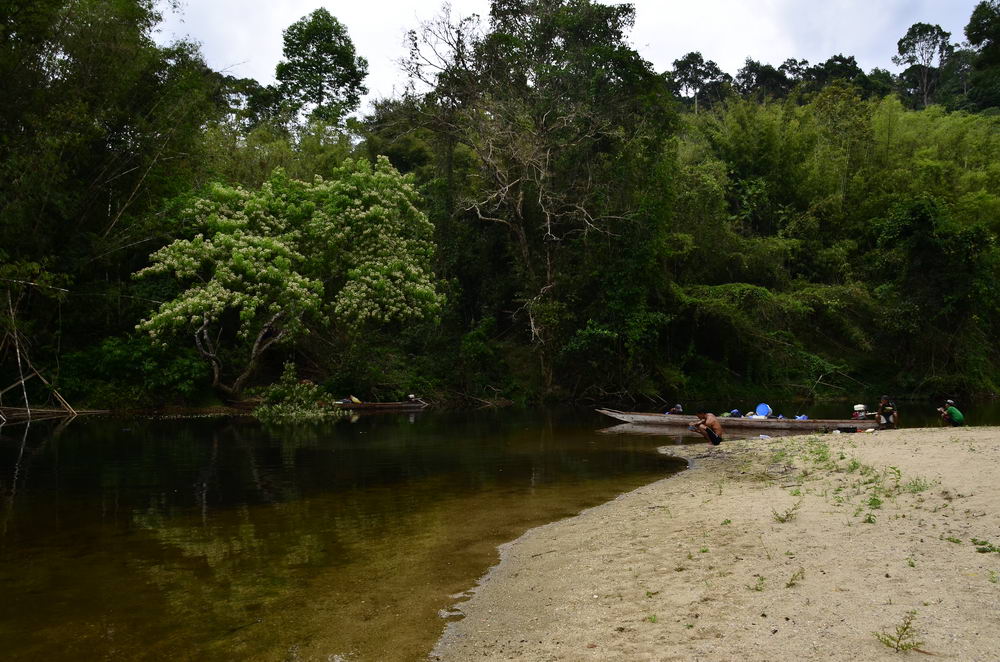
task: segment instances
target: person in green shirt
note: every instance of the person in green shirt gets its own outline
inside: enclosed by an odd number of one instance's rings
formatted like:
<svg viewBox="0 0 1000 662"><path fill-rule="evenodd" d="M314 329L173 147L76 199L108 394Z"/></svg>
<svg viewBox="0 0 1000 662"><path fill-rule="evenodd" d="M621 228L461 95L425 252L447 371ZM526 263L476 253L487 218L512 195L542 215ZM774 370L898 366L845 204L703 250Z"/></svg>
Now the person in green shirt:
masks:
<svg viewBox="0 0 1000 662"><path fill-rule="evenodd" d="M964 416L961 411L957 409L954 401L949 399L945 403L944 407L940 408L942 418L944 421L952 426L964 426Z"/></svg>

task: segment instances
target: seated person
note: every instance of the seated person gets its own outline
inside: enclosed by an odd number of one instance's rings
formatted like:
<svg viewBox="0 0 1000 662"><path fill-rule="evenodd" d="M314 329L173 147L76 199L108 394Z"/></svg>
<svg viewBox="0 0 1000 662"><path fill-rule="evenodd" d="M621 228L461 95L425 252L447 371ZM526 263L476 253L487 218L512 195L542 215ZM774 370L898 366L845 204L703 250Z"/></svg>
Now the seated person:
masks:
<svg viewBox="0 0 1000 662"><path fill-rule="evenodd" d="M876 409L877 429L894 429L898 427L899 421L899 416L898 411L894 403L890 400L888 395L884 395L880 397L880 402Z"/></svg>
<svg viewBox="0 0 1000 662"><path fill-rule="evenodd" d="M672 407L663 413L666 414L675 415L679 415L684 414L683 409L681 404L676 404Z"/></svg>

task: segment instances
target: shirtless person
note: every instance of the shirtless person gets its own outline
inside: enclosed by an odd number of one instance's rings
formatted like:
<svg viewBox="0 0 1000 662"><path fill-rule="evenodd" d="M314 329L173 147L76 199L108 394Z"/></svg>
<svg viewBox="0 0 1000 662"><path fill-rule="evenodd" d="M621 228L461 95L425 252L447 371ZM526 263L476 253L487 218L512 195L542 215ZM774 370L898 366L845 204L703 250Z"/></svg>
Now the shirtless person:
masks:
<svg viewBox="0 0 1000 662"><path fill-rule="evenodd" d="M723 439L723 429L717 417L713 414L700 411L695 414L701 420L689 428L693 431L698 433L707 439L713 445L719 445Z"/></svg>

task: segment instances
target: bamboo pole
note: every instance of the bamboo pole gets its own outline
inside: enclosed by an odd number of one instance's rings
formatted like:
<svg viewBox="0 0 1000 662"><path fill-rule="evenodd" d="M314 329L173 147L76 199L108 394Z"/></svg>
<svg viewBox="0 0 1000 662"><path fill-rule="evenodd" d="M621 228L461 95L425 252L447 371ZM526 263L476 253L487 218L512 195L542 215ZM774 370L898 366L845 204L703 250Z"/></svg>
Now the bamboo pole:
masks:
<svg viewBox="0 0 1000 662"><path fill-rule="evenodd" d="M11 321L11 330L14 340L18 366L25 406L29 420L31 417L31 411L25 384L25 379L21 359L18 335L10 291L8 288L8 302Z"/></svg>

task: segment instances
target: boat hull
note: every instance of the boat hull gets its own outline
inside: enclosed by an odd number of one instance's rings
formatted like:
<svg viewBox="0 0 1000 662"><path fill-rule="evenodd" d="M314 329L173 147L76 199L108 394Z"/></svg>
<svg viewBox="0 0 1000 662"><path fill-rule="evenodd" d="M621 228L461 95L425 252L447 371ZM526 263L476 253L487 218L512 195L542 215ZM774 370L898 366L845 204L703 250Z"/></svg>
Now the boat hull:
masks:
<svg viewBox="0 0 1000 662"><path fill-rule="evenodd" d="M373 402L351 403L336 403L334 406L341 409L362 412L413 412L420 411L428 407L428 404L421 401L415 402L404 401L402 402Z"/></svg>
<svg viewBox="0 0 1000 662"><path fill-rule="evenodd" d="M785 419L774 419L728 418L718 417L723 428L754 429L812 432L832 431L841 428L874 429L876 425L874 420L836 419L811 419L807 420ZM692 415L674 415L638 412L626 412L610 409L596 409L597 412L623 422L646 426L650 425L680 427L687 427L696 423L699 419Z"/></svg>

